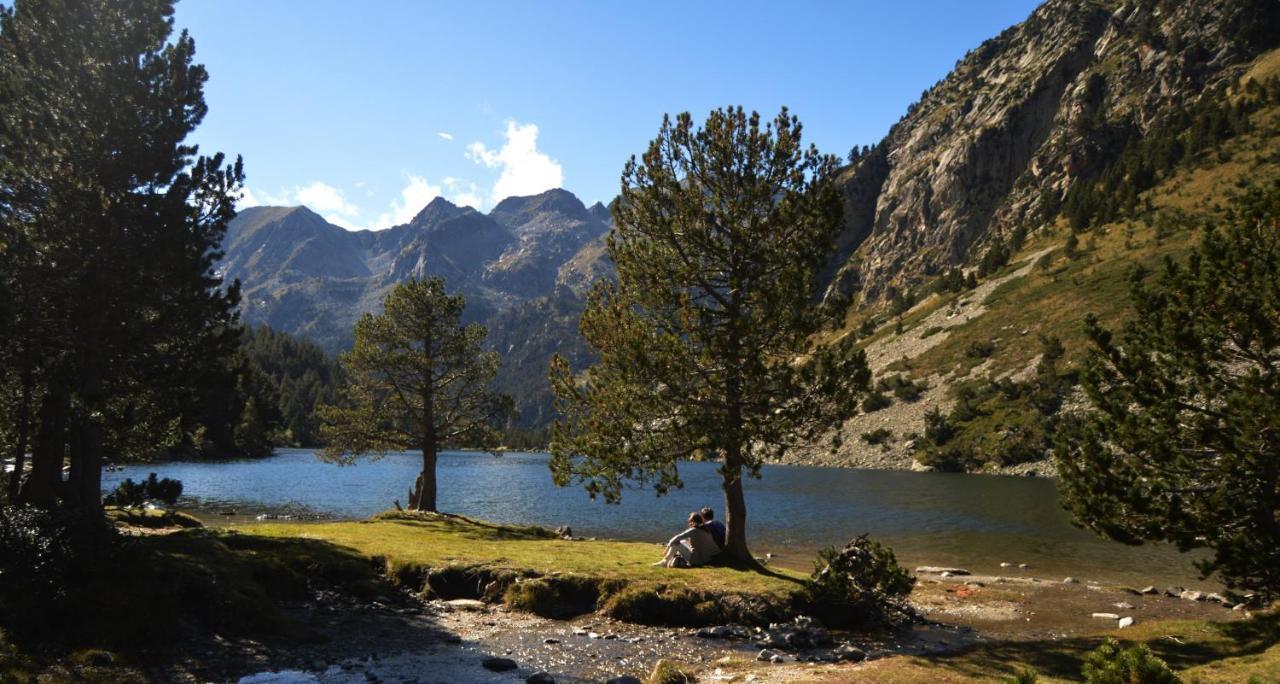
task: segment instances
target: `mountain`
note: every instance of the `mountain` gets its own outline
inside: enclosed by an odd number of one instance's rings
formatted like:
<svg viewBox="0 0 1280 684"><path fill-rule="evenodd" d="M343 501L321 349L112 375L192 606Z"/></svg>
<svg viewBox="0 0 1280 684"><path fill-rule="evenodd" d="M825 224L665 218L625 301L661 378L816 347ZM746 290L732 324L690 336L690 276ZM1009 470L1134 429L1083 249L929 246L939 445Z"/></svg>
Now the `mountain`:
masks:
<svg viewBox="0 0 1280 684"><path fill-rule="evenodd" d="M1035 231L1074 183L1095 176L1174 112L1237 77L1248 63L1278 43L1280 5L1271 0L1126 1L1048 0L1023 21L967 53L948 76L927 90L881 141L844 171L845 223L827 294L876 299L948 267L970 263L998 238L1007 239L1016 231Z"/></svg>
<svg viewBox="0 0 1280 684"><path fill-rule="evenodd" d="M917 451L928 409L952 415L965 450L947 448L947 458L965 468L1002 467L1043 456L1044 417L1035 415L1007 384L1033 377L1044 336L1062 341L1067 371L1086 347L1080 321L1087 312L1110 324L1124 320L1128 269L1184 255L1194 240L1188 226L1221 219L1221 206L1245 185L1280 177L1280 79L1280 4L1272 0L1048 0L1026 19L960 57L951 73L927 90L876 146L856 148L839 177L844 199L844 221L814 295L846 306L847 316L821 339L858 335L881 382L889 408L861 412L816 443L787 456L791 461L908 468L920 455ZM468 300L467 317L490 327L490 345L506 359L497 384L517 398L523 427L542 427L551 417L546 371L551 353L562 353L580 367L591 359L576 330L585 294L594 282L614 275L605 251L611 211L600 202L588 207L566 190L552 190L534 196L507 198L486 214L436 199L406 224L381 231L344 231L303 208L261 207L243 211L228 231L223 271L244 282L244 319L310 338L332 352L347 348L357 316L377 308L389 287L411 275L440 275ZM981 281L975 289L953 288L959 268ZM1022 445L1010 457L1009 435Z"/></svg>
<svg viewBox="0 0 1280 684"><path fill-rule="evenodd" d="M557 350L576 360L586 360L586 349L575 333L582 293L589 282L610 272L604 262L603 237L608 231L608 211L598 204L590 210L572 193L556 189L532 196L507 198L487 214L436 198L405 224L380 231L349 231L329 223L306 207L252 207L241 212L229 225L220 267L226 279L242 281L242 317L248 325L261 324L310 339L332 353L350 348L353 325L363 313L375 311L392 286L409 278L430 275L443 277L448 288L467 297L466 320L483 322L490 328L490 344L508 358L497 384L516 395L521 425L537 428L549 420L549 388L542 388L551 356Z"/></svg>

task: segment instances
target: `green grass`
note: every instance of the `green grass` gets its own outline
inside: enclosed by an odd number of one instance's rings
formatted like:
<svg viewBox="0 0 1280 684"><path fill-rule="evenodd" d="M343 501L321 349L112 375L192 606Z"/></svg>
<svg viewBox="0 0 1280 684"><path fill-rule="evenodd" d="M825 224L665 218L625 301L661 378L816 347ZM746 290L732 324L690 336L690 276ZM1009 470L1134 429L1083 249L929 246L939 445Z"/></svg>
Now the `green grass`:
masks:
<svg viewBox="0 0 1280 684"><path fill-rule="evenodd" d="M763 573L752 570L715 566L676 570L651 565L661 557L661 546L655 543L608 541L570 541L558 539L541 528L513 527L452 516L385 514L369 521L325 523L266 523L247 527L248 534L268 538L296 538L320 540L349 549L368 557L384 557L393 575L405 567L437 568L481 566L493 570L526 571L542 575L577 574L603 580L618 580L721 593L758 594L782 598L790 596L800 585L803 576L793 571L781 570Z"/></svg>
<svg viewBox="0 0 1280 684"><path fill-rule="evenodd" d="M978 645L954 653L941 655L896 657L874 662L858 669L858 681L879 684L904 684L910 682L1003 682L1019 671L1033 670L1042 684L1079 681L1084 655L1099 646L1107 636L1116 637L1124 646L1143 642L1187 683L1247 682L1253 676L1260 682L1280 682L1280 613L1268 613L1247 621L1221 623L1187 620L1158 620L1103 634L1048 640L1006 641ZM847 671L829 679L814 678L817 681L846 681Z"/></svg>

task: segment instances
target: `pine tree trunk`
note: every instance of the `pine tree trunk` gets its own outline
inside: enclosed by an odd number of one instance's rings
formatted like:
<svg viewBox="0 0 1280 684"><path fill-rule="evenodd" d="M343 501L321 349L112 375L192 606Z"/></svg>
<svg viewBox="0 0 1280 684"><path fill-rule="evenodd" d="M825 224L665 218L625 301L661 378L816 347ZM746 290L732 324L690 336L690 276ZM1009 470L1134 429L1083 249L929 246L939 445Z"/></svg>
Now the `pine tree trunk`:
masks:
<svg viewBox="0 0 1280 684"><path fill-rule="evenodd" d="M418 478L416 510L431 512L437 512L437 502L436 467L437 455L433 449L429 450L424 447L423 454L423 469Z"/></svg>
<svg viewBox="0 0 1280 684"><path fill-rule="evenodd" d="M72 476L67 484L65 499L68 505L79 510L82 515L95 518L103 516L101 489L103 456L102 429L90 416L77 421L73 438L77 447L73 452Z"/></svg>
<svg viewBox="0 0 1280 684"><path fill-rule="evenodd" d="M722 552L728 557L738 561L750 561L752 557L748 548L746 538L746 520L747 516L743 489L741 460L738 454L740 447L730 448L726 456L726 462L722 470L723 486L725 501L726 546Z"/></svg>
<svg viewBox="0 0 1280 684"><path fill-rule="evenodd" d="M69 398L64 387L50 387L42 402L39 419L39 427L32 455L32 471L21 489L20 498L23 503L49 508L56 505L62 478L62 468L66 445L66 426L69 409Z"/></svg>
<svg viewBox="0 0 1280 684"><path fill-rule="evenodd" d="M438 447L433 401L433 388L429 383L421 389L423 405L422 414L422 445L423 469L418 478L416 492L416 502L413 502L413 508L420 511L437 512L436 489L436 467Z"/></svg>
<svg viewBox="0 0 1280 684"><path fill-rule="evenodd" d="M31 403L33 387L32 371L29 362L24 365L22 376L22 387L17 419L17 437L14 447L14 469L8 484L9 502L18 502L25 466L31 420Z"/></svg>

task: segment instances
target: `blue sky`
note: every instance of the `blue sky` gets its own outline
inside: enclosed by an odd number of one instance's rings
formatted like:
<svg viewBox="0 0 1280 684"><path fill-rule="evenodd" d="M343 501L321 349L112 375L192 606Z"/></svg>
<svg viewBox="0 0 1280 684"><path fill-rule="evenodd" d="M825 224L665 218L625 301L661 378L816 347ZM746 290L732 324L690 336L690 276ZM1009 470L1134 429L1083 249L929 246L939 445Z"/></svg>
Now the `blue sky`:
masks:
<svg viewBox="0 0 1280 684"><path fill-rule="evenodd" d="M204 150L245 156L248 192L243 204L306 204L340 226L379 229L405 221L436 195L486 210L503 197L563 186L589 203L617 195L622 165L654 138L663 114L690 110L698 120L715 107L738 104L771 117L784 104L803 121L806 138L825 152L845 154L852 145L876 143L924 89L945 75L965 52L1031 13L1033 0L787 3L743 2L462 2L286 0L182 0L175 22L195 36L198 58L211 72L205 95L211 111L193 138Z"/></svg>

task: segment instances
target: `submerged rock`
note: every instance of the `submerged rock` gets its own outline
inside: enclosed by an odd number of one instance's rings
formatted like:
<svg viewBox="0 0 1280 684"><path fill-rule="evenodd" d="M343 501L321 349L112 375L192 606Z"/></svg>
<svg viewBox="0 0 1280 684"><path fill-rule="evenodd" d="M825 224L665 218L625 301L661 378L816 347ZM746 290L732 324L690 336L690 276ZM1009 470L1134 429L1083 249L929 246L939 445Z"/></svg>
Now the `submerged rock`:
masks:
<svg viewBox="0 0 1280 684"><path fill-rule="evenodd" d="M513 660L508 658L498 657L487 657L482 660L481 665L487 669L496 672L505 672L516 669L519 665Z"/></svg>

